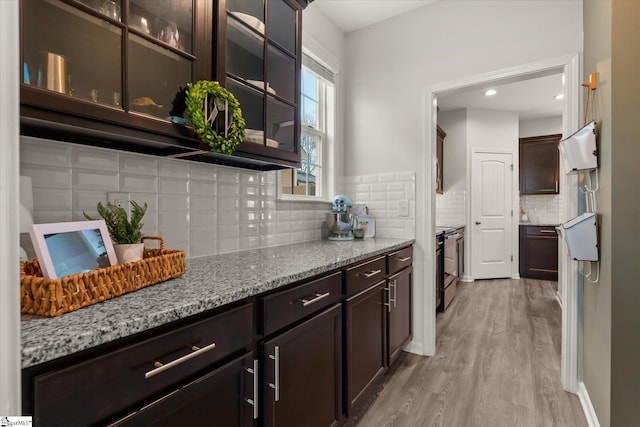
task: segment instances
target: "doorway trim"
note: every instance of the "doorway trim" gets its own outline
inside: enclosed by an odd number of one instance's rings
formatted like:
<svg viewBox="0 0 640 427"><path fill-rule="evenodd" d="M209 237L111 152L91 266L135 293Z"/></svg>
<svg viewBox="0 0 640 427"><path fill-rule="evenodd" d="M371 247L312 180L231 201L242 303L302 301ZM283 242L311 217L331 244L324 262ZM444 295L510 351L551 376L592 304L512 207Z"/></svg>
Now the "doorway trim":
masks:
<svg viewBox="0 0 640 427"><path fill-rule="evenodd" d="M476 85L514 82L519 80L556 73L564 73L564 86L565 100L563 112L563 135L568 136L579 129L581 92L580 87L581 64L579 54L576 53L476 75L424 88L423 135L423 167L427 192L423 197L424 226L422 230L421 240L433 246L432 250L425 250L423 260L425 268L425 277L432 277L435 271L435 191L431 191L435 184L435 169L437 114L437 95L467 90ZM578 266L570 260L565 244L559 246L559 285L562 295L562 317L561 378L563 387L566 391L577 393L581 375L580 363L581 355L579 342L580 330L579 319L582 315L580 311L578 289ZM435 355L436 332L435 323L434 281L425 281L425 288L423 293L424 317L423 355ZM578 214L577 204L578 198L577 177L560 174L560 187L565 189L562 200L562 222L566 221Z"/></svg>

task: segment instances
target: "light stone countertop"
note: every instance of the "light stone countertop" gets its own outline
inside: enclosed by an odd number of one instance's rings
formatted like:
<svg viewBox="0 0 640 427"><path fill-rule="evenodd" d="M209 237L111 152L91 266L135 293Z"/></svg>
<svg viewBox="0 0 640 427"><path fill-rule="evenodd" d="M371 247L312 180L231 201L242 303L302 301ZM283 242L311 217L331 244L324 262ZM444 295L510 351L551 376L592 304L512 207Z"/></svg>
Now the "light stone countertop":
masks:
<svg viewBox="0 0 640 427"><path fill-rule="evenodd" d="M187 273L176 278L56 317L46 317L23 315L21 323L21 343L22 369L71 354L231 303L377 255L413 244L414 239L396 239L376 238L343 242L330 242L325 240L211 256L187 259Z"/></svg>

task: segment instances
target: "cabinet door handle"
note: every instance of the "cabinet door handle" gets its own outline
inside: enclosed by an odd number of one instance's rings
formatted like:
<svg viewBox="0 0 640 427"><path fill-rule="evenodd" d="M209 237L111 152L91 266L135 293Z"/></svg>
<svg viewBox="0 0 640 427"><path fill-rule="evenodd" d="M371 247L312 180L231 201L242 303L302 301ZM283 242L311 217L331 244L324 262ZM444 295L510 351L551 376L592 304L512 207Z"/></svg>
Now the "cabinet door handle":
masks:
<svg viewBox="0 0 640 427"><path fill-rule="evenodd" d="M364 276L367 278L369 278L381 273L381 270L371 270L359 274L359 276Z"/></svg>
<svg viewBox="0 0 640 427"><path fill-rule="evenodd" d="M258 360L254 358L253 364L253 368L246 368L246 372L253 374L253 399L246 398L246 402L253 406L253 419L258 419L258 389L259 385L258 366Z"/></svg>
<svg viewBox="0 0 640 427"><path fill-rule="evenodd" d="M275 391L275 402L278 402L280 397L279 392L279 346L274 346L274 355L269 355L270 359L274 360L274 383L267 384Z"/></svg>
<svg viewBox="0 0 640 427"><path fill-rule="evenodd" d="M410 260L413 258L410 256L406 257L400 258L397 260L400 262L405 262Z"/></svg>
<svg viewBox="0 0 640 427"><path fill-rule="evenodd" d="M542 233L552 234L556 234L558 233L554 230L539 230L541 234Z"/></svg>
<svg viewBox="0 0 640 427"><path fill-rule="evenodd" d="M397 300L397 283L396 279L394 279L393 284L393 290L394 288L393 296L393 300L394 308L396 308Z"/></svg>
<svg viewBox="0 0 640 427"><path fill-rule="evenodd" d="M302 302L303 307L305 307L312 304L317 302L322 299L328 297L330 294L330 292L327 292L323 294L315 293L311 299L307 298L301 299L300 302Z"/></svg>
<svg viewBox="0 0 640 427"><path fill-rule="evenodd" d="M391 291L390 287L391 285L389 282L389 287L386 287L384 288L387 293L387 298L386 296L387 302L384 303L385 306L387 306L387 309L390 314L391 310Z"/></svg>
<svg viewBox="0 0 640 427"><path fill-rule="evenodd" d="M559 183L557 179L555 182L555 192L557 193L559 192L558 187L559 187Z"/></svg>
<svg viewBox="0 0 640 427"><path fill-rule="evenodd" d="M145 378L147 379L152 377L160 373L173 367L183 363L189 360L213 349L216 347L216 343L212 343L202 348L195 346L190 346L193 352L172 361L166 364L156 361L153 364L156 369L154 369L145 373Z"/></svg>

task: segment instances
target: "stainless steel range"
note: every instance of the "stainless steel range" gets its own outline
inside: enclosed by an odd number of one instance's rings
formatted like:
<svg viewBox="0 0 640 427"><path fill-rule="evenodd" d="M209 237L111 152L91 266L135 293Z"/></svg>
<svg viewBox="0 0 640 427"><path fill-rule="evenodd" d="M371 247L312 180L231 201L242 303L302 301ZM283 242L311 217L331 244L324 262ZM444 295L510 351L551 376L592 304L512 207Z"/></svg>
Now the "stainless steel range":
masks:
<svg viewBox="0 0 640 427"><path fill-rule="evenodd" d="M436 234L443 231L444 249L443 276L442 284L440 288L440 302L438 310L443 312L450 305L456 294L458 280L462 273L463 265L463 249L464 227L436 227Z"/></svg>

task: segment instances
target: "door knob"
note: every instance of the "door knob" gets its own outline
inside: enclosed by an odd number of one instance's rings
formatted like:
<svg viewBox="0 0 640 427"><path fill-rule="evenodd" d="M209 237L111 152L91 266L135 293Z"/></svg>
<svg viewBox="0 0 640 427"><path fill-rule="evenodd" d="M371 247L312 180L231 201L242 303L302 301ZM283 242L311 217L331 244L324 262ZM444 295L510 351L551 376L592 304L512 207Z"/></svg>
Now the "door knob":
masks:
<svg viewBox="0 0 640 427"><path fill-rule="evenodd" d="M480 221L476 221L475 223L476 225L480 225L482 223Z"/></svg>

